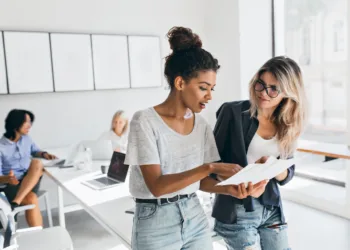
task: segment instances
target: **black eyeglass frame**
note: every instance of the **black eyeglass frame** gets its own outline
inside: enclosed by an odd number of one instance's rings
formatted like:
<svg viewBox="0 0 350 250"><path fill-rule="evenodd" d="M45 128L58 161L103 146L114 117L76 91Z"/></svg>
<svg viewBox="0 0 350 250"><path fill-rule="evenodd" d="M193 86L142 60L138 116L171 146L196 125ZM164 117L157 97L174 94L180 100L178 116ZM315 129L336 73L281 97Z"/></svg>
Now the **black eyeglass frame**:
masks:
<svg viewBox="0 0 350 250"><path fill-rule="evenodd" d="M278 96L281 92L281 91L278 87L274 86L269 86L269 87L260 79L259 79L255 82L254 86L254 90L257 92L261 92L265 90L266 94L271 98L277 98ZM271 96L269 93L268 89L271 89L277 91L277 95L275 96ZM262 85L263 88L260 90L261 89L256 89L256 86L258 83Z"/></svg>

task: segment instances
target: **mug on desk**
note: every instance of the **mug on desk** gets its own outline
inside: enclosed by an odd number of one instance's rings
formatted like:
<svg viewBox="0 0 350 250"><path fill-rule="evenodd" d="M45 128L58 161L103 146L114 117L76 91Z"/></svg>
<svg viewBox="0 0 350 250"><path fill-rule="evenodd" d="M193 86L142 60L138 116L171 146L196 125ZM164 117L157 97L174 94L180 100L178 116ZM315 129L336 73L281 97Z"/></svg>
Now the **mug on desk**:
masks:
<svg viewBox="0 0 350 250"><path fill-rule="evenodd" d="M102 174L106 174L107 166L103 165L101 165L101 170Z"/></svg>

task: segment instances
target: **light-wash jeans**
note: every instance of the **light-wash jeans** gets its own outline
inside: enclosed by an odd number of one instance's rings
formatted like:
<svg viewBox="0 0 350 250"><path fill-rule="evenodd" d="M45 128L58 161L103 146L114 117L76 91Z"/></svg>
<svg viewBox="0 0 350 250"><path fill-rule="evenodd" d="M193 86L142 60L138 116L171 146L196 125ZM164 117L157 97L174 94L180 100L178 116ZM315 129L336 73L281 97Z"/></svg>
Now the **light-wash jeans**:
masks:
<svg viewBox="0 0 350 250"><path fill-rule="evenodd" d="M207 218L197 196L193 195L193 197L181 199L174 203L161 205L144 203L136 203L136 208L134 217L132 239L132 249L137 250L212 250L213 246Z"/></svg>
<svg viewBox="0 0 350 250"><path fill-rule="evenodd" d="M251 212L246 212L244 206L236 204L237 212L237 222L234 224L225 224L215 220L215 225L214 229L224 240L228 250L288 250L292 249L288 246L287 224L281 225L281 215L280 208L276 207L271 208L263 207L257 199L253 199L255 211Z"/></svg>

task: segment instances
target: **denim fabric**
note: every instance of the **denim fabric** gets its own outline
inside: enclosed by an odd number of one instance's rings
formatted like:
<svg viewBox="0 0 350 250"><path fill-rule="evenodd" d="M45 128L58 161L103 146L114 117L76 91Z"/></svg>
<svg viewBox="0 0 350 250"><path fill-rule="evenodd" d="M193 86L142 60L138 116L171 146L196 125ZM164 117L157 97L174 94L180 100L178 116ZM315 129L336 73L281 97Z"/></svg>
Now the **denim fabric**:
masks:
<svg viewBox="0 0 350 250"><path fill-rule="evenodd" d="M192 197L182 199L175 203L161 205L145 203L136 203L136 207L133 226L132 241L132 249L137 250L212 250L213 246L207 218L197 196L193 195Z"/></svg>
<svg viewBox="0 0 350 250"><path fill-rule="evenodd" d="M236 204L237 216L237 222L233 224L225 224L216 220L214 229L224 240L228 250L290 250L288 243L287 228L287 224L283 224L281 220L281 212L279 207L269 207L261 205L258 199L253 199L255 210L251 212L246 212L243 205Z"/></svg>

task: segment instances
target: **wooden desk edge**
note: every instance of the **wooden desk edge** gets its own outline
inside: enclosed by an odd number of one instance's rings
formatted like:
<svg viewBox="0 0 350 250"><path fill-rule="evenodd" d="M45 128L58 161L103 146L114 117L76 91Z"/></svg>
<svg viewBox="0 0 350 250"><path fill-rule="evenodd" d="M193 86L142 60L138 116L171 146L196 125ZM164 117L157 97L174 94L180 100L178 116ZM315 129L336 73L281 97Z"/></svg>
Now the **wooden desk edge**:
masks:
<svg viewBox="0 0 350 250"><path fill-rule="evenodd" d="M331 153L327 152L320 151L316 150L309 149L297 148L297 151L302 152L314 154L321 155L334 158L347 159L349 159L350 161L350 155L336 154Z"/></svg>

